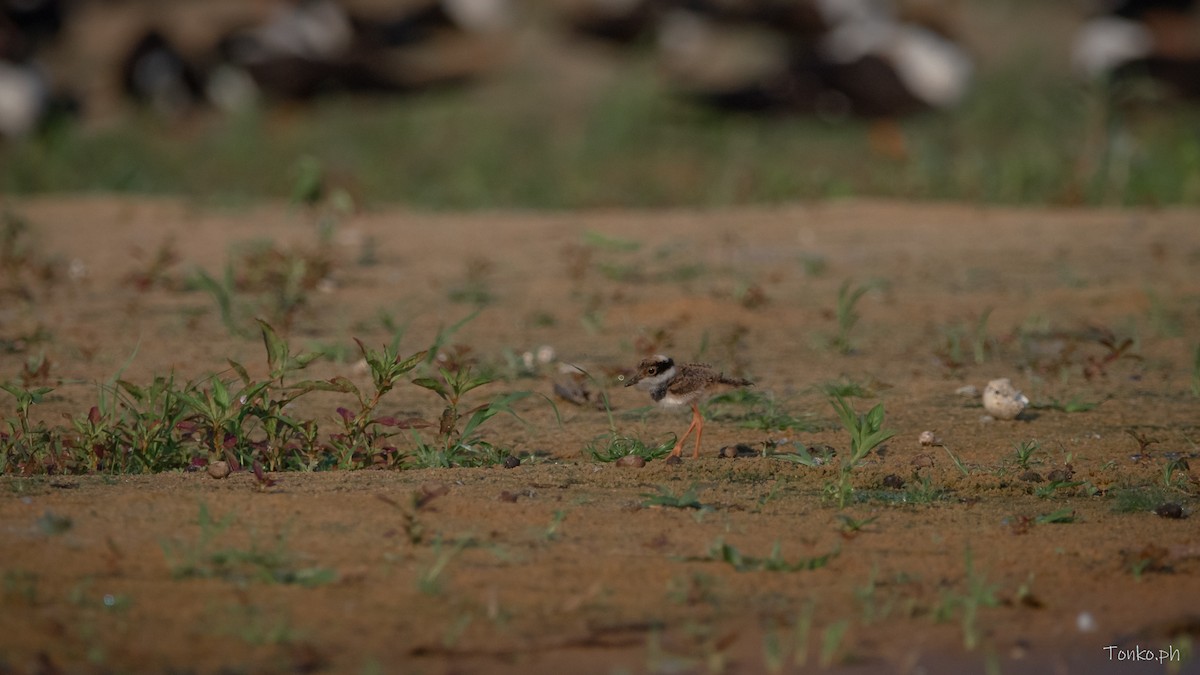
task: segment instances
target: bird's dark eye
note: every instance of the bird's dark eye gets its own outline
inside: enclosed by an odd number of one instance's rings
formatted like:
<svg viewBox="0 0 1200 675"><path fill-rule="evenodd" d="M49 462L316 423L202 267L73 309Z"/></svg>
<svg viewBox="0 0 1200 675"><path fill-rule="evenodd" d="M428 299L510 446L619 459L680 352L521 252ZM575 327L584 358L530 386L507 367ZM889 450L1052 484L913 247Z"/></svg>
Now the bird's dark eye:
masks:
<svg viewBox="0 0 1200 675"><path fill-rule="evenodd" d="M650 375L655 375L659 372L658 371L657 367L650 367L648 371Z"/></svg>

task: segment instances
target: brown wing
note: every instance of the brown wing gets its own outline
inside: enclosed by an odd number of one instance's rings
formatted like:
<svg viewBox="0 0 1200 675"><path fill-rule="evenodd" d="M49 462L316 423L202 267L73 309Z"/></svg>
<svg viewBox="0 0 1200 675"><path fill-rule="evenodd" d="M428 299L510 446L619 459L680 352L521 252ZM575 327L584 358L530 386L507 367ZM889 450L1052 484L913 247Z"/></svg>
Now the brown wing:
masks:
<svg viewBox="0 0 1200 675"><path fill-rule="evenodd" d="M677 380L687 379L692 382L701 381L706 385L717 383L735 386L753 386L752 382L746 379L727 376L723 373L716 372L709 364L699 363L688 363L679 367L680 376ZM670 389L674 391L674 385Z"/></svg>
<svg viewBox="0 0 1200 675"><path fill-rule="evenodd" d="M690 363L677 366L678 374L668 387L668 391L674 394L678 394L690 392L703 388L717 380L718 376L708 364Z"/></svg>

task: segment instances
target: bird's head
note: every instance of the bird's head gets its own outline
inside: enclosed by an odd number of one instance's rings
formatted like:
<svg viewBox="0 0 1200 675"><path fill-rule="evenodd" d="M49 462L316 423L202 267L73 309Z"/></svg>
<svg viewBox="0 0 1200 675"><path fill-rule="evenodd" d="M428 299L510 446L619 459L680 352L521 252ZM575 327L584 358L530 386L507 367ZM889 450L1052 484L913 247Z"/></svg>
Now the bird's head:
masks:
<svg viewBox="0 0 1200 675"><path fill-rule="evenodd" d="M652 389L665 380L669 379L675 375L675 363L670 357L662 355L656 355L642 360L638 365L636 373L626 382L625 386L637 386L644 389Z"/></svg>

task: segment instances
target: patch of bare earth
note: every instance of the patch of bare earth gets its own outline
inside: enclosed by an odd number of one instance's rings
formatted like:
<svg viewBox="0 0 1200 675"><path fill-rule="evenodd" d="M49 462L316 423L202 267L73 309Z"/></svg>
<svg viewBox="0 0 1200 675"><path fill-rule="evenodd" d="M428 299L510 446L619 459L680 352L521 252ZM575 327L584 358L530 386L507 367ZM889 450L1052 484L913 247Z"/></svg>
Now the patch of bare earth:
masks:
<svg viewBox="0 0 1200 675"><path fill-rule="evenodd" d="M55 387L33 414L56 425L96 404L98 385L117 375L136 383L173 370L182 381L224 370L230 357L261 378L267 370L251 315L288 321L287 340L298 349L341 345L350 357L317 361L304 376L367 382L350 338L382 346L402 324L401 352L417 352L483 300L482 310L446 344L505 378L469 394L474 404L511 389L553 396L560 363L577 364L608 391L618 432L659 441L686 428L686 415L648 409L645 394L621 387L614 376L652 350L700 360L752 379L796 424L761 431L737 405L711 409L701 459L629 469L589 460L583 446L611 429L605 411L531 396L485 428L486 439L523 457L519 467L277 473L266 490L246 471L215 481L206 474L4 476L0 487L0 672L796 672L828 665L833 672L1136 672L1109 647L1188 650L1200 630L1200 543L1194 520L1119 509L1122 494L1155 489L1193 514L1194 468L1163 477L1168 460L1196 458L1197 424L1192 359L1200 324L1200 213L1193 211L1048 210L863 202L704 212L429 214L386 209L343 219L322 245L310 213L277 205L236 212L199 211L177 201L71 198L8 203L30 226L29 252L42 264L7 277L0 317L0 378ZM284 317L267 294L238 297L235 315L251 336L231 337L210 296L184 283L197 267L217 276L248 240L267 240L283 251L319 251L332 263L328 279ZM827 494L849 444L820 385L858 383L869 397L847 399L860 412L881 401L895 437L851 474L856 498L843 510ZM1010 377L1035 405L1016 421L983 421L979 401L956 391ZM384 398L383 413L436 418L442 403L422 388L404 384ZM845 351L835 348L838 288L866 286ZM294 414L333 430L344 395L306 396ZM794 442L839 453L823 466L805 467L761 451L794 452ZM523 372L510 361L544 344L555 348L555 362ZM653 497L693 489L700 509L650 505ZM1015 447L1033 439L1041 445L1027 468L1016 465ZM179 257L140 284L163 247ZM755 451L739 458L718 458L719 448L740 443ZM943 446L918 445L923 430L935 431ZM1158 440L1143 452L1131 432ZM49 370L28 373L42 355Z"/></svg>

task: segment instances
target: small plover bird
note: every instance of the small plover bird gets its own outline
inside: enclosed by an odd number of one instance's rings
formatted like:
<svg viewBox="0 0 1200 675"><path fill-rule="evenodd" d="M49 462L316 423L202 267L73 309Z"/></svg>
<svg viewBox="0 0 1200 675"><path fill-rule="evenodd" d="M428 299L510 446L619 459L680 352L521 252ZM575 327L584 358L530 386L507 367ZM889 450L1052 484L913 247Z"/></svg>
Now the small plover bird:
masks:
<svg viewBox="0 0 1200 675"><path fill-rule="evenodd" d="M706 395L709 388L715 385L727 385L735 387L753 386L752 382L744 379L729 377L712 369L709 365L696 363L676 364L669 356L657 355L641 361L634 376L624 385L637 387L650 393L652 399L665 407L691 406L693 413L692 421L682 437L678 440L670 456L680 456L684 441L694 430L696 434L693 458L698 458L703 427L703 420L697 405Z"/></svg>

